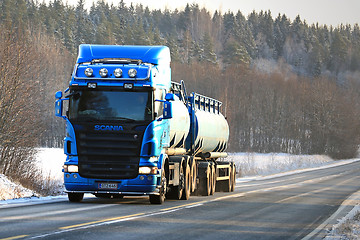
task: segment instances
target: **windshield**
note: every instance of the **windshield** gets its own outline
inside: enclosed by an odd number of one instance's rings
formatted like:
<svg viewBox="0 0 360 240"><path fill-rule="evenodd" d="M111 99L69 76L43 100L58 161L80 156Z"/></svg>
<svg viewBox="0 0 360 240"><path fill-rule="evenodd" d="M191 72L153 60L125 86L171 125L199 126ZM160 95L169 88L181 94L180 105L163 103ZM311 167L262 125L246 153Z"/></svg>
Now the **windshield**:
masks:
<svg viewBox="0 0 360 240"><path fill-rule="evenodd" d="M77 120L81 121L94 120L115 120L138 121L143 121L152 120L152 96L151 92L134 92L112 91L87 90L89 89L81 91L74 91L70 94L69 117L70 120Z"/></svg>

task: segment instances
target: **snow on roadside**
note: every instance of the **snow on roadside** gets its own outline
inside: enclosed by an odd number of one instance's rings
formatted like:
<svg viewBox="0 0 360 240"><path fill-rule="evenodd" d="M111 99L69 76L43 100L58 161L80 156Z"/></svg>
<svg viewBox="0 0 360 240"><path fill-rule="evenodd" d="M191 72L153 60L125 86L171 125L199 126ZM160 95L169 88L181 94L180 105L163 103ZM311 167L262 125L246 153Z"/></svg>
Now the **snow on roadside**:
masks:
<svg viewBox="0 0 360 240"><path fill-rule="evenodd" d="M237 167L238 175L242 177L257 176L263 176L270 175L295 170L318 167L329 164L336 162L328 156L320 155L295 155L283 153L269 153L265 154L255 153L230 153L226 160L227 161L234 161Z"/></svg>
<svg viewBox="0 0 360 240"><path fill-rule="evenodd" d="M43 184L43 188L53 187L52 192L55 193L63 193L63 179L62 166L65 160L65 156L62 149L54 148L39 148L36 158L38 167L41 171L41 175ZM38 196L38 194L30 190L25 188L19 184L13 182L4 175L0 174L0 204L4 202L2 200L16 199L23 198L28 198Z"/></svg>
<svg viewBox="0 0 360 240"><path fill-rule="evenodd" d="M37 158L37 163L39 168L42 169L43 175L48 176L53 180L56 180L63 181L63 176L62 167L65 161L66 157L65 153L64 155L64 150L59 148L40 148L38 149Z"/></svg>
<svg viewBox="0 0 360 240"><path fill-rule="evenodd" d="M18 198L28 198L34 196L35 194L34 192L28 189L23 187L19 184L17 184L8 179L5 175L1 174L0 175L0 200L4 200Z"/></svg>
<svg viewBox="0 0 360 240"><path fill-rule="evenodd" d="M346 216L339 220L339 222L333 226L324 239L326 240L345 239L360 239L360 206L358 203Z"/></svg>

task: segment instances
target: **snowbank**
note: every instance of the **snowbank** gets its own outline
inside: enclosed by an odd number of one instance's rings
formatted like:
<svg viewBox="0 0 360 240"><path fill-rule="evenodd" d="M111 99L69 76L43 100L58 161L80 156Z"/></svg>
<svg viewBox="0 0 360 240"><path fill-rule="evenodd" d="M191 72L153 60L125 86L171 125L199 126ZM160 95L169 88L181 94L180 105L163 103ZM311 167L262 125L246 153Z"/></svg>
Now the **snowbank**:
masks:
<svg viewBox="0 0 360 240"><path fill-rule="evenodd" d="M261 176L274 174L284 172L301 169L311 168L318 167L335 162L334 160L327 156L321 155L294 155L283 153L271 153L267 154L251 153L229 153L229 155L226 159L226 161L234 161L237 167L238 175L242 177L255 176Z"/></svg>
<svg viewBox="0 0 360 240"><path fill-rule="evenodd" d="M356 205L346 216L339 220L339 222L333 226L324 239L326 240L345 239L360 239L360 205Z"/></svg>
<svg viewBox="0 0 360 240"><path fill-rule="evenodd" d="M62 167L65 161L66 157L65 153L64 155L64 150L59 148L39 148L38 151L36 159L37 159L37 164L40 169L41 169L44 176L49 176L51 180L56 180L63 181L63 178Z"/></svg>
<svg viewBox="0 0 360 240"><path fill-rule="evenodd" d="M34 196L35 194L34 192L21 186L20 184L17 184L8 179L5 175L1 174L0 175L0 200L12 199L17 198L28 198Z"/></svg>
<svg viewBox="0 0 360 240"><path fill-rule="evenodd" d="M37 160L37 165L40 171L42 186L43 189L52 188L49 192L49 195L59 194L63 192L63 179L62 166L65 160L65 155L62 149L48 148L39 148L36 158ZM14 199L19 198L28 198L34 196L40 195L30 190L25 188L19 184L13 182L4 175L0 174L0 200Z"/></svg>

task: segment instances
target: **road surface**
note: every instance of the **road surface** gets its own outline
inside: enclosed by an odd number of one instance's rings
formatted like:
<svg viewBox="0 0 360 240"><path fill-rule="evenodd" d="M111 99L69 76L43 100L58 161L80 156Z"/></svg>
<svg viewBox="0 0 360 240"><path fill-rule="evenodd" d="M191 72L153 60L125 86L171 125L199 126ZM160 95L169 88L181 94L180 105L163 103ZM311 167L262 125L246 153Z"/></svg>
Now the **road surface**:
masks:
<svg viewBox="0 0 360 240"><path fill-rule="evenodd" d="M126 197L122 199L99 199L89 195L80 203L71 203L64 200L35 204L15 204L0 206L0 239L97 239L101 240L110 239L124 239L128 240L137 239L181 239L185 240L196 239L301 239L305 237L312 239L320 236L321 232L316 231L339 207L350 195L360 190L360 161L341 166L304 172L270 179L245 183L238 183L233 193L220 193L207 197L193 196L187 201L180 201L168 200L162 205L150 205L147 197Z"/></svg>

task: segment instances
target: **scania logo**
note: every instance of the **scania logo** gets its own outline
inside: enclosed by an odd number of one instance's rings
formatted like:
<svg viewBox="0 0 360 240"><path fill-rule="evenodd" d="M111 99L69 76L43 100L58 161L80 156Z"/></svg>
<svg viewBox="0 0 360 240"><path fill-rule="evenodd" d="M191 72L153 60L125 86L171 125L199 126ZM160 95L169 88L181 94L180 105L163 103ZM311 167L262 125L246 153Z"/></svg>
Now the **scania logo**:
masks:
<svg viewBox="0 0 360 240"><path fill-rule="evenodd" d="M95 125L94 128L95 131L123 131L123 127L121 126L104 125L103 125Z"/></svg>

